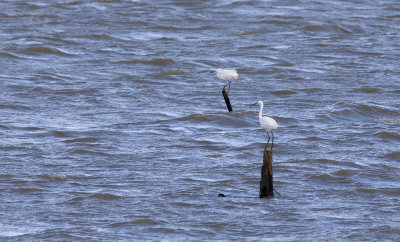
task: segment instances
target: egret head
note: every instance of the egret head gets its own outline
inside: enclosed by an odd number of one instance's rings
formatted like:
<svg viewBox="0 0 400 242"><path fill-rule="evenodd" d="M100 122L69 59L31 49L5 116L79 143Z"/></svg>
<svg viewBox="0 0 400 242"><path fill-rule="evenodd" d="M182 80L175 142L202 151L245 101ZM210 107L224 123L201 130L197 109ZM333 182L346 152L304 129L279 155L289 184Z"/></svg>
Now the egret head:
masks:
<svg viewBox="0 0 400 242"><path fill-rule="evenodd" d="M249 106L262 105L263 105L263 101L258 101L258 102L251 105Z"/></svg>
<svg viewBox="0 0 400 242"><path fill-rule="evenodd" d="M238 72L237 74L236 70L233 70L232 76L234 79L238 79Z"/></svg>

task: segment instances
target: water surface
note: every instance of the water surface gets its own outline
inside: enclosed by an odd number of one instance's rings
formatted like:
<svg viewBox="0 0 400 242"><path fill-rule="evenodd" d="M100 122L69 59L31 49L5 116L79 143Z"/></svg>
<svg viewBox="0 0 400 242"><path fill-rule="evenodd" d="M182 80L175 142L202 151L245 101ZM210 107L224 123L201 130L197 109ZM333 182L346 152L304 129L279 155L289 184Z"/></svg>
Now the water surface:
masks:
<svg viewBox="0 0 400 242"><path fill-rule="evenodd" d="M4 240L28 241L37 240L272 240L296 241L335 240L382 240L395 241L400 239L400 180L400 124L399 43L400 9L397 1L328 1L211 1L69 1L6 1L1 1L0 26L0 161L2 168L0 175L0 238ZM274 186L281 195L271 199L258 199L260 172L266 135L258 126L258 108L247 106L259 100L265 101L264 114L274 117L281 127L275 132L274 155ZM234 111L228 114L221 92L223 84L212 71L217 68L237 68L240 78L232 83L229 95Z"/></svg>

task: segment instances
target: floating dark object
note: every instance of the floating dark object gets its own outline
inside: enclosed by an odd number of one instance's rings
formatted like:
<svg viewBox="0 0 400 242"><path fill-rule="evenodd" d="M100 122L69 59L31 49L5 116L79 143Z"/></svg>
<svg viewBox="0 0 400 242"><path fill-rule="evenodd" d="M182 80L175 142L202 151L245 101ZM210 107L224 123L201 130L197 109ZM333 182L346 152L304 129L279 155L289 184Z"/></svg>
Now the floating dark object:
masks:
<svg viewBox="0 0 400 242"><path fill-rule="evenodd" d="M224 197L226 196L222 193L219 193L218 196L220 197Z"/></svg>

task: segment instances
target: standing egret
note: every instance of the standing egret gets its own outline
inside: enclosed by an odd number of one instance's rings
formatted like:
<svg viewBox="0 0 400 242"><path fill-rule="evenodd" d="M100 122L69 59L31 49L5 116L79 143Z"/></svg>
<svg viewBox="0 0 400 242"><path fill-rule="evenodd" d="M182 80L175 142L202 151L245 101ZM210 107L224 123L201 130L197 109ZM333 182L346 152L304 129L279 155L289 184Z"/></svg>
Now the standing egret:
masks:
<svg viewBox="0 0 400 242"><path fill-rule="evenodd" d="M224 87L228 86L228 92L229 94L230 85L231 81L238 78L238 74L236 70L234 69L216 69L216 74L219 79L226 81L228 81L228 85L227 83Z"/></svg>
<svg viewBox="0 0 400 242"><path fill-rule="evenodd" d="M250 105L253 106L258 105L260 106L259 115L259 119L261 128L267 131L268 139L267 144L265 148L266 149L268 145L270 138L269 132L271 132L272 137L272 141L271 150L272 151L273 144L274 138L273 133L272 131L278 128L278 125L276 121L272 118L267 116L263 116L262 114L263 110L263 101L258 101L257 103Z"/></svg>

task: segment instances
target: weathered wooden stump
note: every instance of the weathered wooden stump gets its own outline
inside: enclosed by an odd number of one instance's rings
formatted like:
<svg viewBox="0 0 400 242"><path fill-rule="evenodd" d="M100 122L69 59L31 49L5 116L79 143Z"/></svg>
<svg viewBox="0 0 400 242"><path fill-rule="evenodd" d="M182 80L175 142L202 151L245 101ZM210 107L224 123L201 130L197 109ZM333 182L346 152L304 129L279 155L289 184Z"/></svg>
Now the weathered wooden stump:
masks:
<svg viewBox="0 0 400 242"><path fill-rule="evenodd" d="M223 87L222 92L222 93L224 97L225 102L229 112L233 111L232 110L232 109L228 95L226 91L225 87Z"/></svg>
<svg viewBox="0 0 400 242"><path fill-rule="evenodd" d="M274 196L273 182L272 161L272 156L273 152L270 150L264 149L263 160L263 165L261 169L260 193L260 198L271 196Z"/></svg>

